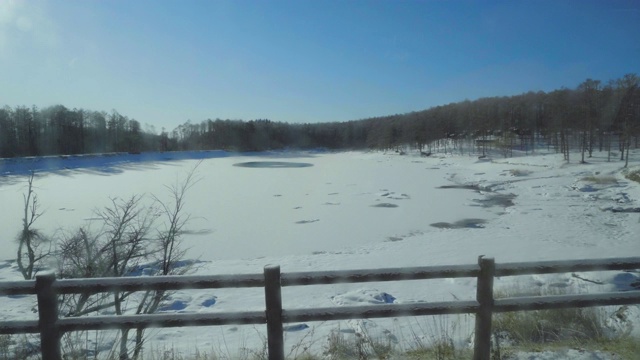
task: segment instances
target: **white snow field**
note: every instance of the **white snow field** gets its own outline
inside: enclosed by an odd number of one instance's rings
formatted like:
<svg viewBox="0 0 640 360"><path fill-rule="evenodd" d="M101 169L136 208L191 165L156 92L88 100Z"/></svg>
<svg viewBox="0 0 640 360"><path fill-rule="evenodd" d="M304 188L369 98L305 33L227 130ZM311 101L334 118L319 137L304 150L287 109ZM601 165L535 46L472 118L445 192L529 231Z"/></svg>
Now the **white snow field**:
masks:
<svg viewBox="0 0 640 360"><path fill-rule="evenodd" d="M640 256L640 213L611 211L640 207L640 184L625 179L622 161L607 162L606 153L597 153L584 164L578 164L579 154L572 154L572 162L567 164L561 155L540 150L534 155L481 159L468 155L401 156L395 153L369 152L298 152L239 154L216 152L192 156L204 159L197 169L199 181L188 193L185 211L193 216L184 239L188 259L199 260L193 274L261 273L266 264L279 264L283 272L468 264L476 263L479 254L495 258L496 262L556 260ZM26 168L41 169L34 183L44 213L35 227L50 234L83 225L95 218L94 209L107 205L110 197L126 198L134 194L168 195L163 185L172 184L196 165L197 159L166 160L165 155L141 161L124 155L109 163L100 157L56 159L51 167L29 159L0 166L0 281L22 279L13 260L17 246L14 239L21 226L22 195L26 189ZM329 334L335 330L348 337L360 331L371 337L388 339L402 349L410 349L418 341L429 343L436 334L449 333L460 346L469 346L473 325L473 315L441 317L372 319L286 325L286 352L293 356L309 348L322 352ZM364 304L464 300L475 298L475 278L311 286L283 288L284 309ZM214 351L224 358L261 350L265 334L264 325L148 329L147 349L172 349L183 354ZM510 277L496 280L496 289L563 289L579 293L629 290L640 283L639 273L616 271ZM263 289L182 290L173 294L163 310L196 313L259 310L264 308ZM0 321L34 319L35 297L1 297ZM569 350L517 354L518 359L615 359L605 352ZM640 307L628 306L624 323L611 321L611 332L627 331L640 336ZM87 337L91 343L104 336L98 347L106 350L113 344L106 334ZM631 152L630 169L639 169L640 151Z"/></svg>

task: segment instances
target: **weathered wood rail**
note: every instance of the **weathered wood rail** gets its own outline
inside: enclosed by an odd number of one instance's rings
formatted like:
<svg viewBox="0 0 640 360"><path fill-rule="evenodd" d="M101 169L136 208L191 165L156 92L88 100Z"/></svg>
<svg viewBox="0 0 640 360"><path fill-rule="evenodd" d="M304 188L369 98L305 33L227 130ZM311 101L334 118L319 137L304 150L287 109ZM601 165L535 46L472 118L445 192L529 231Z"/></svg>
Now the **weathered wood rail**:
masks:
<svg viewBox="0 0 640 360"><path fill-rule="evenodd" d="M33 281L0 282L0 296L13 295L37 295L39 320L0 322L0 334L40 333L42 360L61 360L60 338L63 333L71 331L161 327L205 326L232 324L266 324L269 359L284 359L283 323L368 318L471 313L476 315L475 325L474 360L490 359L490 345L492 314L498 312L635 304L640 304L640 290L592 294L541 296L493 299L493 281L495 277L522 275L611 270L625 270L640 269L640 257L605 259L511 263L496 264L493 258L479 257L478 264L366 270L280 273L280 266L265 266L263 274L216 276L185 276L67 279L57 280L52 273L39 274ZM57 297L62 294L127 291L230 288L263 287L265 291L265 311L252 311L200 314L162 314L111 316L59 317ZM282 309L281 287L327 284L417 280L461 277L477 277L476 301L457 301L300 309Z"/></svg>

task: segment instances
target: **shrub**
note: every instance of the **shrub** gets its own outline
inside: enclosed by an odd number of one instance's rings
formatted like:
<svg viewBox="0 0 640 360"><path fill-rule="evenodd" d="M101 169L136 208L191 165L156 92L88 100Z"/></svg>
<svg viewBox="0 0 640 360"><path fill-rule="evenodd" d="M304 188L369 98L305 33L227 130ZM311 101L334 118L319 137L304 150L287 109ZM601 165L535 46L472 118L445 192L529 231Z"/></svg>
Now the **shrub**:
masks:
<svg viewBox="0 0 640 360"><path fill-rule="evenodd" d="M497 339L503 339L508 342L513 342L517 344L528 343L542 343L571 340L580 341L595 341L605 339L606 329L604 312L600 309L594 308L568 308L564 309L520 311L495 314L493 322L493 329ZM503 292L496 294L496 298L504 297L523 296L562 295L565 291L557 290L544 292L539 290L525 292L507 293Z"/></svg>
<svg viewBox="0 0 640 360"><path fill-rule="evenodd" d="M394 344L387 339L377 339L371 338L367 333L355 333L353 338L347 337L339 329L330 333L328 339L324 354L328 359L387 359L394 353Z"/></svg>
<svg viewBox="0 0 640 360"><path fill-rule="evenodd" d="M615 177L611 176L587 176L582 178L582 181L589 182L602 185L607 184L615 184L617 183L617 179Z"/></svg>
<svg viewBox="0 0 640 360"><path fill-rule="evenodd" d="M640 183L640 169L635 170L631 171L630 171L625 174L625 177L630 180L633 181Z"/></svg>

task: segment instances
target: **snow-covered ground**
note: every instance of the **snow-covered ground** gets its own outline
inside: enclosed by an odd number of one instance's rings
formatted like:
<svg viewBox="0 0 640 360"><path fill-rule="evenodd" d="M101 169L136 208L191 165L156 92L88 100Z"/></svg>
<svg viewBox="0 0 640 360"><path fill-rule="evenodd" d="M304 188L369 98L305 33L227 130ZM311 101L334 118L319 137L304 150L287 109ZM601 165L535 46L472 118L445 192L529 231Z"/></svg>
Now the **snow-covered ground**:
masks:
<svg viewBox="0 0 640 360"><path fill-rule="evenodd" d="M204 159L196 170L200 181L188 192L186 209L193 217L184 240L188 258L200 260L194 274L260 273L266 264L279 264L283 272L463 264L475 263L479 254L496 258L496 262L554 260L640 256L640 214L611 211L640 207L640 184L624 179L621 161L606 162L606 154L596 153L586 164L566 163L559 154L546 153L508 158L496 157L478 160L477 156L401 156L395 153L365 152L324 153L320 152L237 154L213 152L196 156ZM107 205L110 197L125 198L134 194L167 195L163 185L172 184L193 168L199 160L183 158L175 161L161 156L140 161L122 155L117 161L107 162L77 158L56 159L57 164L38 173L35 184L40 203L46 211L35 226L48 234L76 227L95 219L94 209ZM474 299L476 279L444 279L436 280L293 287L283 289L284 308L320 307L393 302L398 303ZM433 333L449 332L464 347L474 323L472 315L442 318L369 319L345 322L290 324L286 332L286 346L299 354L305 346L321 349L330 331L341 331L346 337L363 328L372 336L398 341L398 347L410 348L415 333L427 343ZM190 352L197 348L235 356L242 348L261 349L264 327L249 326L149 329L149 346ZM21 279L13 261L16 245L14 239L21 226L22 195L26 188L25 168L43 166L24 162L0 165L0 281ZM640 282L637 272L593 272L589 273L510 277L496 280L496 288L570 289L578 292L623 291ZM184 312L220 312L263 309L264 299L262 288L177 291L166 306ZM35 300L29 297L0 298L0 319L33 319ZM540 359L564 358L585 359L607 358L605 354L574 352L541 354ZM640 309L631 305L625 314L632 321L618 325L640 336ZM632 152L630 166L638 168L640 151Z"/></svg>

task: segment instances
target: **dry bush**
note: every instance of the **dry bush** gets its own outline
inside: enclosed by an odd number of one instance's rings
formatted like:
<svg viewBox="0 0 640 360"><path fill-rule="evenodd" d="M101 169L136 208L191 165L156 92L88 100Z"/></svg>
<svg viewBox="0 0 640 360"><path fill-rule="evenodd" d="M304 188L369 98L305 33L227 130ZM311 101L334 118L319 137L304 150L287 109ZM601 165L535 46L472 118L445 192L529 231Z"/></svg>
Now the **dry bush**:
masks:
<svg viewBox="0 0 640 360"><path fill-rule="evenodd" d="M604 339L607 332L605 321L606 317L603 309L593 308L568 308L564 309L519 311L494 314L493 331L497 337L516 344L531 343L543 343L559 341L596 341ZM496 294L496 298L527 296L566 295L564 290L551 290L543 291L539 289L531 291L521 291L513 290L504 291Z"/></svg>
<svg viewBox="0 0 640 360"><path fill-rule="evenodd" d="M586 176L581 179L582 181L589 182L597 184L605 185L608 184L615 184L617 183L617 179L615 177L611 176Z"/></svg>
<svg viewBox="0 0 640 360"><path fill-rule="evenodd" d="M630 180L633 181L640 183L640 169L635 170L631 171L630 171L625 174L625 177Z"/></svg>

